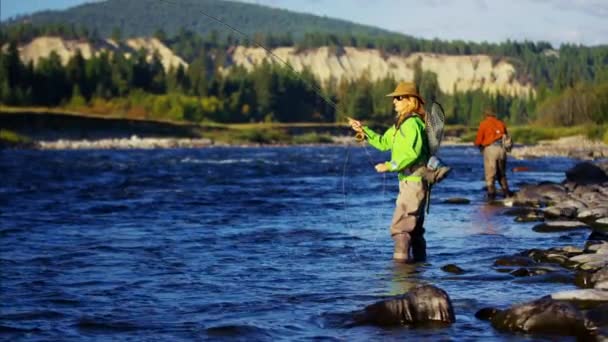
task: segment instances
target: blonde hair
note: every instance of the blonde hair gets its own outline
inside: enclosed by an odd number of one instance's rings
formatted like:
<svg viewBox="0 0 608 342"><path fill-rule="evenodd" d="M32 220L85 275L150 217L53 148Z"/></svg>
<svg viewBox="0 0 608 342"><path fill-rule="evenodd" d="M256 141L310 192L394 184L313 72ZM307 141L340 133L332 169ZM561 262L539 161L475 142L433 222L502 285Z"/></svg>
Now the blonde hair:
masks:
<svg viewBox="0 0 608 342"><path fill-rule="evenodd" d="M401 114L400 113L397 119L396 125L397 131L403 122L413 113L417 114L424 120L426 113L422 102L418 97L414 96L408 96L408 105Z"/></svg>

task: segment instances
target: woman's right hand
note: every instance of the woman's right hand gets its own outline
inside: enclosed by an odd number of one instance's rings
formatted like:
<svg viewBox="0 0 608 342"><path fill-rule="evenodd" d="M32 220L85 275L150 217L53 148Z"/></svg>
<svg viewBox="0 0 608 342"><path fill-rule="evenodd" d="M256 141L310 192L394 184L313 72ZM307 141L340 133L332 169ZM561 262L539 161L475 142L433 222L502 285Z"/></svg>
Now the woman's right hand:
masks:
<svg viewBox="0 0 608 342"><path fill-rule="evenodd" d="M361 122L357 120L351 118L347 118L349 124L354 131L358 133L363 133L363 127Z"/></svg>

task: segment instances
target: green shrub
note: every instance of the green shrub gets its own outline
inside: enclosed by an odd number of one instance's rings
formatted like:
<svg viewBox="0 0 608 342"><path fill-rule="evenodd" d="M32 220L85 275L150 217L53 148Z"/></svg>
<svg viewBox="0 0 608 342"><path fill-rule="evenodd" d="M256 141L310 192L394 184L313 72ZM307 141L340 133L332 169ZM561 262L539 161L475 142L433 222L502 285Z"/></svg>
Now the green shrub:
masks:
<svg viewBox="0 0 608 342"><path fill-rule="evenodd" d="M9 146L28 145L32 145L32 140L28 137L21 135L9 130L0 129L0 146Z"/></svg>
<svg viewBox="0 0 608 342"><path fill-rule="evenodd" d="M332 137L330 135L324 134L320 134L313 132L314 133L310 133L299 135L293 137L293 143L298 144L305 144L326 143L332 143L333 141Z"/></svg>
<svg viewBox="0 0 608 342"><path fill-rule="evenodd" d="M508 130L513 139L514 143L519 144L535 144L542 140L555 140L564 137L579 135L584 135L593 140L602 140L606 141L606 132L608 129L608 125L584 125L576 125L578 126L562 127L551 127L529 126L520 126L508 127ZM471 131L460 136L460 140L464 142L472 142L475 140L477 132L475 131Z"/></svg>
<svg viewBox="0 0 608 342"><path fill-rule="evenodd" d="M281 130L271 129L245 129L236 134L235 139L238 142L246 142L263 144L280 143L286 143L290 141L289 136L285 132Z"/></svg>
<svg viewBox="0 0 608 342"><path fill-rule="evenodd" d="M587 137L593 140L600 140L606 142L606 137L608 137L608 124L603 124L605 125L598 125L588 126L586 136L587 134Z"/></svg>

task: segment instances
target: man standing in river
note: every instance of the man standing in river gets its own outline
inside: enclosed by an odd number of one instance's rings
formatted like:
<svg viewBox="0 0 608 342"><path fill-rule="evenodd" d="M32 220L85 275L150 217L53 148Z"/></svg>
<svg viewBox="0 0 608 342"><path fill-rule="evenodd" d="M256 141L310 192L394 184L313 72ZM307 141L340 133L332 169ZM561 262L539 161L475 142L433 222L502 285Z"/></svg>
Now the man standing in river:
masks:
<svg viewBox="0 0 608 342"><path fill-rule="evenodd" d="M495 180L498 180L502 191L505 197L510 197L512 194L509 189L506 174L506 151L503 145L503 136L507 135L507 129L505 123L496 117L496 114L490 109L485 109L484 114L485 118L481 121L475 141L475 146L477 146L483 154L484 160L484 166L485 180L487 192L487 198L491 200L495 199L496 195Z"/></svg>
<svg viewBox="0 0 608 342"><path fill-rule="evenodd" d="M392 93L385 95L391 98L396 112L395 123L381 135L377 133L357 120L349 119L349 123L354 131L358 134L363 134L370 145L381 151L391 150L391 160L375 165L376 172L393 172L398 174L399 184L399 193L390 229L391 235L394 241L394 251L393 258L398 262L421 261L426 258L426 242L424 238L424 210L428 184L421 176L414 174L417 169L425 166L430 156L428 140L425 131L424 117L426 113L423 106L424 102L418 92L416 85L411 82L400 82Z"/></svg>

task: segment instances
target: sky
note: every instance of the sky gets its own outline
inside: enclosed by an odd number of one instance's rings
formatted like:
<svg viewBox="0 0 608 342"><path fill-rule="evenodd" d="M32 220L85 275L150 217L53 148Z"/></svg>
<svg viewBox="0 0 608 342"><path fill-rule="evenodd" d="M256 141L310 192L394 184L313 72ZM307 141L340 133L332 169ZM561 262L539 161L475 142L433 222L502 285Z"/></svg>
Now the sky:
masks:
<svg viewBox="0 0 608 342"><path fill-rule="evenodd" d="M549 41L555 48L564 42L591 46L608 44L608 0L240 0L240 1L345 20L398 32L421 38L481 42L485 41L495 43L509 40L524 41ZM59 10L87 2L92 0L0 0L0 20L45 9Z"/></svg>

